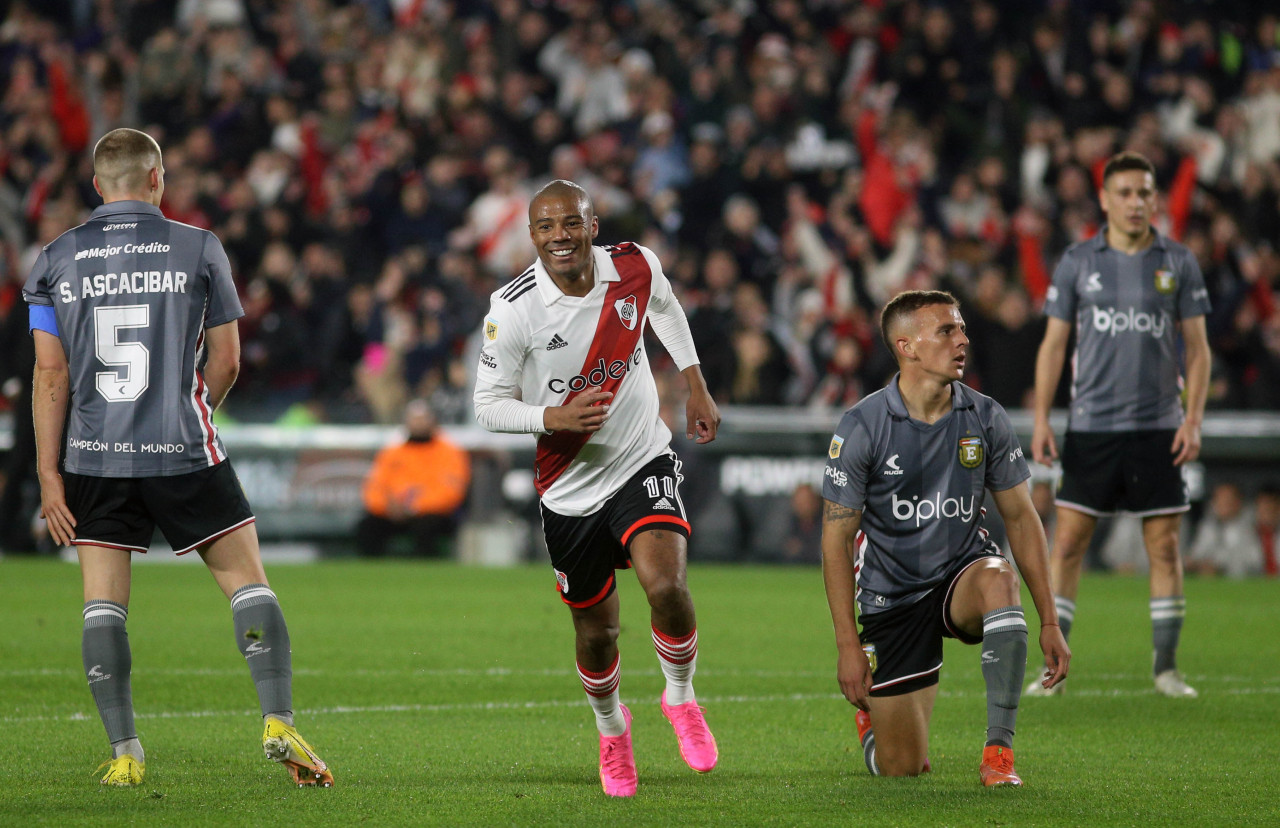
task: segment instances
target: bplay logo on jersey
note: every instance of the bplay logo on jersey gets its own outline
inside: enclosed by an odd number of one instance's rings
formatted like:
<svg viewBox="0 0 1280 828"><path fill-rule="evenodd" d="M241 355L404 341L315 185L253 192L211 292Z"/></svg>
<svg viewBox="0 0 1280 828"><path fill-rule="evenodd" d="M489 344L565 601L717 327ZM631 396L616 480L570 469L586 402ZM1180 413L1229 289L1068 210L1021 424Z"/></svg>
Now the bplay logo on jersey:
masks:
<svg viewBox="0 0 1280 828"><path fill-rule="evenodd" d="M632 294L623 299L615 301L614 306L623 325L629 330L634 330L637 322L638 311L636 295Z"/></svg>
<svg viewBox="0 0 1280 828"><path fill-rule="evenodd" d="M1108 334L1112 337L1128 332L1148 334L1157 339L1162 338L1165 332L1169 316L1164 312L1154 314L1136 311L1132 306L1124 312L1112 307L1103 308L1095 307L1092 311L1094 329L1101 333Z"/></svg>
<svg viewBox="0 0 1280 828"><path fill-rule="evenodd" d="M939 491L929 498L923 500L918 496L914 496L910 499L900 498L894 493L891 500L892 513L897 520L905 522L914 522L916 527L929 520L959 518L965 523L971 522L974 516L976 504L974 495L967 498L949 498L943 499Z"/></svg>

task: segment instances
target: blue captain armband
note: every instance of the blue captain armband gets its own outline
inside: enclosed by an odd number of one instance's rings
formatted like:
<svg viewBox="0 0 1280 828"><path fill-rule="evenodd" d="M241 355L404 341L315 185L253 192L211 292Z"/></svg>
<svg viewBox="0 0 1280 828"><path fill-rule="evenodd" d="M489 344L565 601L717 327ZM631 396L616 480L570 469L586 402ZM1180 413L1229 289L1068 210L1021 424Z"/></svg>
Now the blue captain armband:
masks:
<svg viewBox="0 0 1280 828"><path fill-rule="evenodd" d="M51 334L55 336L59 336L56 312L51 305L30 304L29 309L29 332L40 330Z"/></svg>

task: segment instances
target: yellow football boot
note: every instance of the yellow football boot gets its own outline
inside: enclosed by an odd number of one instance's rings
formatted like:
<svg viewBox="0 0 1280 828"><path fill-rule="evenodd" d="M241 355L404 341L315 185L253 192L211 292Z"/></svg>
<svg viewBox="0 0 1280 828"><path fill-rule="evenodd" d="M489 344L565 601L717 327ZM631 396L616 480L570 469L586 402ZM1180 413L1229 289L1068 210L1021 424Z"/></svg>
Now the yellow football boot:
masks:
<svg viewBox="0 0 1280 828"><path fill-rule="evenodd" d="M332 787L334 781L332 773L327 765L293 727L274 717L267 717L262 741L264 750L269 759L285 765L298 786L311 786Z"/></svg>
<svg viewBox="0 0 1280 828"><path fill-rule="evenodd" d="M107 772L102 778L100 784L119 787L132 787L140 785L144 779L145 765L129 754L124 754L119 757L105 761L98 766L97 770L108 768Z"/></svg>

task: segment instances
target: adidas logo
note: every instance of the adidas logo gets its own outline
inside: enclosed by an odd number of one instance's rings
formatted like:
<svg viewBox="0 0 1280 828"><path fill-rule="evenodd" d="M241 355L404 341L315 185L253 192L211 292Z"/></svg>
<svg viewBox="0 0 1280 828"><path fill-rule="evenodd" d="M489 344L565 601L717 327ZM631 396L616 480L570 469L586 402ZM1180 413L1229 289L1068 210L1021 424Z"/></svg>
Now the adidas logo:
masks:
<svg viewBox="0 0 1280 828"><path fill-rule="evenodd" d="M665 496L654 503L652 508L656 510L659 509L675 510L675 508Z"/></svg>
<svg viewBox="0 0 1280 828"><path fill-rule="evenodd" d="M557 333L553 337L547 345L545 350L555 350L564 347L568 345L567 341L565 340Z"/></svg>

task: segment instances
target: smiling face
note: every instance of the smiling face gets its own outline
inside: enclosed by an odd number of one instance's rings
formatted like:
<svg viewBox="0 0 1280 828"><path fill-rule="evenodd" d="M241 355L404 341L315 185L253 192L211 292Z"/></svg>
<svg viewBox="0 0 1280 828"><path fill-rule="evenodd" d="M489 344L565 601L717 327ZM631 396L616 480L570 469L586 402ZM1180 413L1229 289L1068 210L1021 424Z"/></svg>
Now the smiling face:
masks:
<svg viewBox="0 0 1280 828"><path fill-rule="evenodd" d="M908 318L894 338L903 371L910 370L947 382L962 379L967 356L968 340L964 321L957 306L939 303L922 307Z"/></svg>
<svg viewBox="0 0 1280 828"><path fill-rule="evenodd" d="M584 281L588 289L592 286L593 266L592 243L598 233L598 224L589 199L583 190L567 185L557 186L553 184L538 194L530 205L530 237L546 270L563 288L580 286Z"/></svg>
<svg viewBox="0 0 1280 828"><path fill-rule="evenodd" d="M1100 205L1107 215L1109 231L1137 241L1147 234L1156 211L1157 193L1153 175L1143 170L1124 170L1113 174L1107 178L1100 193Z"/></svg>

